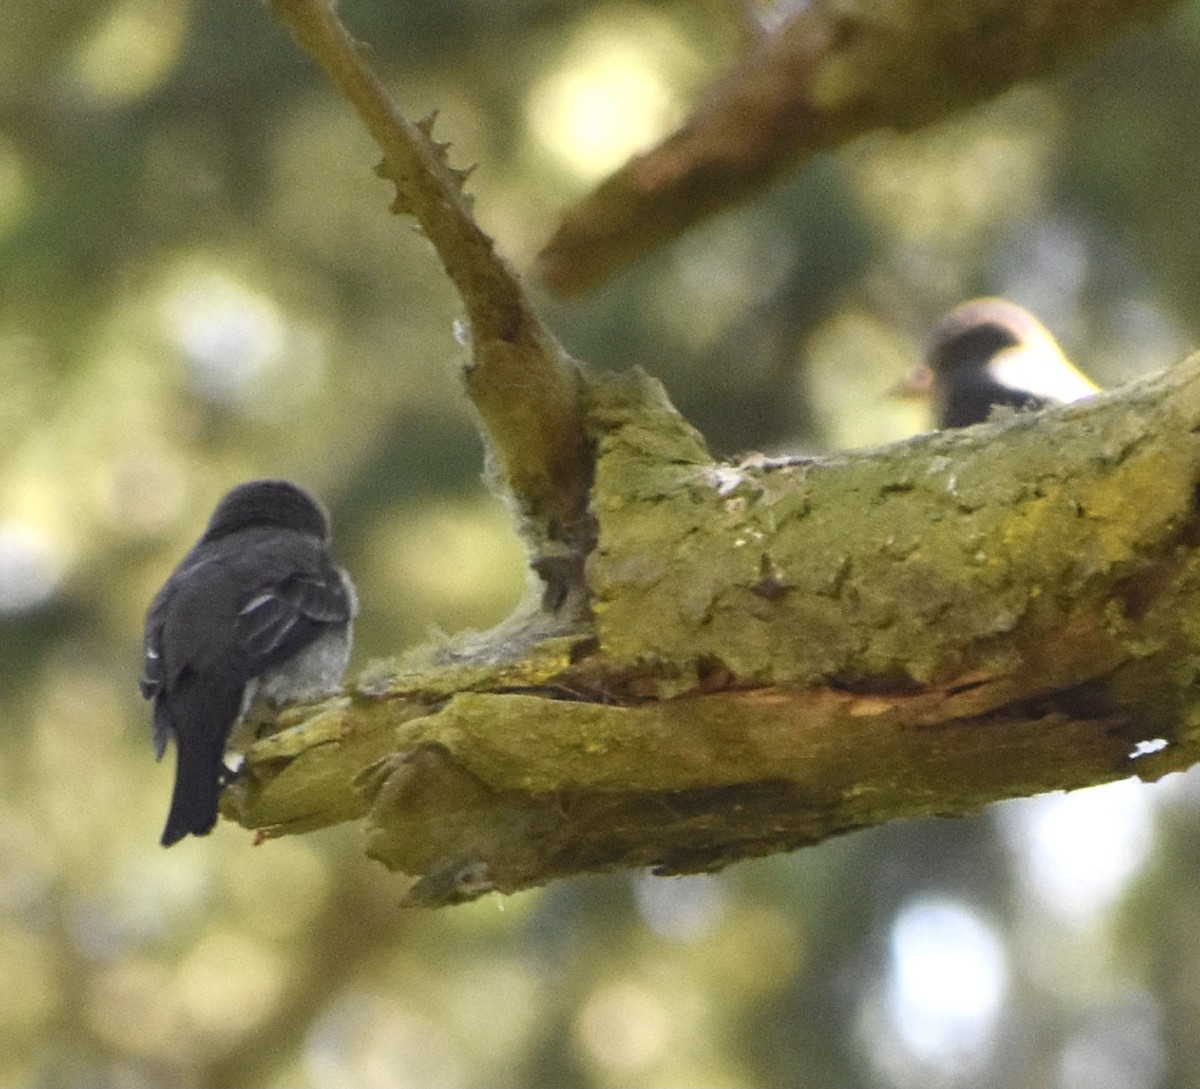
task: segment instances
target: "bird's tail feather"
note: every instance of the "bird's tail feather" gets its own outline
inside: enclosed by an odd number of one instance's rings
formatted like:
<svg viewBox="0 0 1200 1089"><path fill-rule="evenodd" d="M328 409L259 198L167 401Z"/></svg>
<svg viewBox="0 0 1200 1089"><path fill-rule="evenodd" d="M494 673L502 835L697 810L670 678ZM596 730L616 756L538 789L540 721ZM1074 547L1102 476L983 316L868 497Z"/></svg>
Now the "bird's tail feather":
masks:
<svg viewBox="0 0 1200 1089"><path fill-rule="evenodd" d="M217 820L219 801L226 775L223 759L223 748L203 739L177 738L176 749L177 753L176 774L169 813L161 840L163 847L170 846L189 834L204 835L210 833Z"/></svg>

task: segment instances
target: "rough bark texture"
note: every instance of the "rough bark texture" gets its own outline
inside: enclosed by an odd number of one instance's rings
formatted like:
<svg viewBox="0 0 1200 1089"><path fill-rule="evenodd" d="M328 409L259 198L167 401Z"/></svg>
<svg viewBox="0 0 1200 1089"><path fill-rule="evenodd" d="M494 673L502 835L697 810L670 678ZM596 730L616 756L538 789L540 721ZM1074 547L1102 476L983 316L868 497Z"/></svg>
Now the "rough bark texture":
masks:
<svg viewBox="0 0 1200 1089"><path fill-rule="evenodd" d="M686 872L798 846L895 817L971 811L995 799L1185 768L1199 756L1200 588L1196 492L1200 474L1200 355L1158 378L1079 405L832 459L716 464L652 379L583 376L534 314L516 277L472 219L461 181L425 124L401 117L327 0L271 0L273 8L351 102L385 154L381 173L397 184L396 209L416 216L462 295L474 339L466 388L481 416L501 485L509 491L541 585L501 628L369 670L343 700L287 711L247 753L246 771L225 794L226 811L266 837L363 819L369 854L412 877L409 901L435 905L623 865ZM855 122L827 129L824 141L870 124L913 123L1092 48L1165 1L1016 4L901 2L881 8L817 3L811 11L842 26L801 90ZM1004 47L991 68L971 59L987 42ZM731 131L749 132L757 122L747 113Z"/></svg>
<svg viewBox="0 0 1200 1089"><path fill-rule="evenodd" d="M495 634L461 639L399 669L377 665L349 696L251 748L246 773L227 795L241 822L272 836L362 817L370 855L415 878L409 900L437 904L617 866L653 866L666 873L705 870L901 816L966 813L994 800L1139 774L1150 779L1196 761L1200 653L1200 547L1195 495L1200 477L1200 360L1198 355L1161 376L1084 403L832 459L717 464L649 378L630 376L589 380L586 418L598 450L592 503L599 539L585 570L593 611L566 632L534 603ZM1166 747L1149 755L1139 743L1162 739Z"/></svg>

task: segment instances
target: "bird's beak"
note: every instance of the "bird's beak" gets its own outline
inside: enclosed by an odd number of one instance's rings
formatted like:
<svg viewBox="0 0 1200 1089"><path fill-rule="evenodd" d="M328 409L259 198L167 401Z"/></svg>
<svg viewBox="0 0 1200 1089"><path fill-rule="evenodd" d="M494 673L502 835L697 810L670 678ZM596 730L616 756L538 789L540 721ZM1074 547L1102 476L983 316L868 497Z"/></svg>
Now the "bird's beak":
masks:
<svg viewBox="0 0 1200 1089"><path fill-rule="evenodd" d="M922 399L926 400L931 397L933 388L933 371L927 364L921 363L911 369L901 381L890 387L887 392L889 397L908 399Z"/></svg>

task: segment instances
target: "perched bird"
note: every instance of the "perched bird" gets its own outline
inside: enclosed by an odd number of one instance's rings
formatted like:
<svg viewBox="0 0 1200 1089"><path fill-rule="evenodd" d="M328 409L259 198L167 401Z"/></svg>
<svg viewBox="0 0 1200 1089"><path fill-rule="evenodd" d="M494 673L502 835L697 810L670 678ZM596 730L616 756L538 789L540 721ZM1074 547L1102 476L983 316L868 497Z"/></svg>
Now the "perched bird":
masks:
<svg viewBox="0 0 1200 1089"><path fill-rule="evenodd" d="M160 760L171 737L178 753L174 791L161 843L168 847L188 834L205 835L215 826L221 790L233 774L223 761L231 732L259 692L275 704L315 696L338 686L349 658L357 599L351 580L329 555L329 518L316 500L300 487L279 479L238 484L220 500L201 538L177 566L146 611L141 695L153 702L153 741Z"/></svg>
<svg viewBox="0 0 1200 1089"><path fill-rule="evenodd" d="M1067 360L1051 333L1027 310L1005 299L988 297L971 300L954 309L937 323L931 335L926 362L915 369L901 386L901 391L910 395L932 395L939 428L964 427L987 419L993 406L1004 405L1016 408L1035 408L1072 401L1094 394L1099 389Z"/></svg>

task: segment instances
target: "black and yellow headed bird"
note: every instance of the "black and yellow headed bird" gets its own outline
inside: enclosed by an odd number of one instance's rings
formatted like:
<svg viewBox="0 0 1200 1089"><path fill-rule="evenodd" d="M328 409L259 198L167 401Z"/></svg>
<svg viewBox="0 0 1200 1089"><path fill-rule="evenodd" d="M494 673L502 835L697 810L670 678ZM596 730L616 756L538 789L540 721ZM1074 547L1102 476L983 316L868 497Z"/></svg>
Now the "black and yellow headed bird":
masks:
<svg viewBox="0 0 1200 1089"><path fill-rule="evenodd" d="M964 302L940 320L932 330L925 362L913 371L900 389L911 395L927 394L933 398L937 425L942 428L964 427L987 419L993 407L1034 408L1077 400L1098 392L1098 388L1068 361L1052 334L1027 309L1001 298L987 297Z"/></svg>

